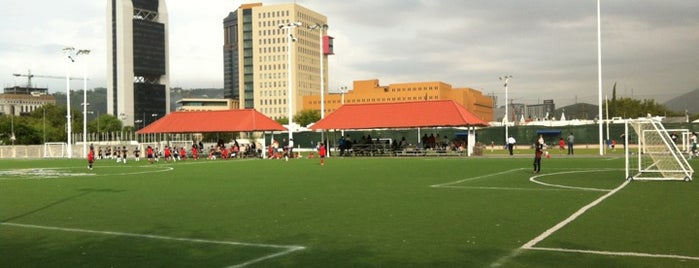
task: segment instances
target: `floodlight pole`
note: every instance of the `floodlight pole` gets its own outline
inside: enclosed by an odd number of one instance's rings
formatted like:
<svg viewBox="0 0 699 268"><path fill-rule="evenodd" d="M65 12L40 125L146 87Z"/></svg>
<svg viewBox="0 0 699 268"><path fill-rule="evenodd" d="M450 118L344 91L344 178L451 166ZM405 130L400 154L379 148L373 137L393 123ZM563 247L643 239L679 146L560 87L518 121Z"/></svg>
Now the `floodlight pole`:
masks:
<svg viewBox="0 0 699 268"><path fill-rule="evenodd" d="M287 49L288 55L287 63L288 83L287 87L288 115L288 139L290 142L293 138L293 130L292 126L293 120L293 100L292 96L293 92L292 87L293 87L292 74L292 43L296 40L291 32L292 28L294 28L302 25L302 22L290 22L288 23L279 25L279 29L286 29L287 35L287 41L288 45Z"/></svg>
<svg viewBox="0 0 699 268"><path fill-rule="evenodd" d="M599 121L598 119L599 137L599 153L601 156L604 154L603 145L603 135L602 112L602 81L601 48L601 30L600 7L600 0L597 0L597 28L598 50L598 115Z"/></svg>
<svg viewBox="0 0 699 268"><path fill-rule="evenodd" d="M327 31L329 25L325 24L316 23L315 25L307 27L312 30L319 29L319 50L320 72L320 119L322 120L324 117L325 104L324 97L325 93L324 70L324 66L323 35L323 30ZM324 129L321 133L321 142L325 142L324 133ZM326 151L326 156L329 156L329 150Z"/></svg>
<svg viewBox="0 0 699 268"><path fill-rule="evenodd" d="M88 106L87 99L87 65L84 59L81 63L83 68L83 157L87 157L87 104ZM81 49L76 52L76 56L81 55L89 55L90 51L91 50Z"/></svg>
<svg viewBox="0 0 699 268"><path fill-rule="evenodd" d="M74 62L75 48L71 47L66 47L62 49L64 53L67 57L69 61L66 61L66 92L67 102L66 106L67 112L66 119L67 117L67 157L72 159L72 138L71 140L72 132L70 100L70 64Z"/></svg>
<svg viewBox="0 0 699 268"><path fill-rule="evenodd" d="M504 118L505 118L504 122L505 128L505 144L509 143L508 142L509 135L508 130L509 115L508 110L508 85L509 81L512 77L511 75L507 75L503 77L498 78L502 81L504 81L505 95L505 114Z"/></svg>
<svg viewBox="0 0 699 268"><path fill-rule="evenodd" d="M320 100L321 104L320 113L320 118L323 119L324 117L324 94L325 90L324 75L324 67L323 36L323 32L327 30L329 26L326 24L322 24L317 23L317 24L308 27L309 29L314 30L319 29L319 48L320 70Z"/></svg>
<svg viewBox="0 0 699 268"><path fill-rule="evenodd" d="M344 105L345 101L345 95L349 89L345 86L339 88L341 95L341 106ZM341 130L341 134L343 137L344 139L344 130L345 129Z"/></svg>

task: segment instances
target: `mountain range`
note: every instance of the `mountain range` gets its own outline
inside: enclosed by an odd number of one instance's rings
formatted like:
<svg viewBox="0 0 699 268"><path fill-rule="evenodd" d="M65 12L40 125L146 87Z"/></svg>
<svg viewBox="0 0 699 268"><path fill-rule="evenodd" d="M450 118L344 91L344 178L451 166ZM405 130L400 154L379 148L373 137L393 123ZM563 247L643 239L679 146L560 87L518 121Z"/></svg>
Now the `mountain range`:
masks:
<svg viewBox="0 0 699 268"><path fill-rule="evenodd" d="M687 111L687 113L691 114L695 114L699 113L699 87L693 91L687 93L672 99L662 104L667 108L674 111L681 112Z"/></svg>

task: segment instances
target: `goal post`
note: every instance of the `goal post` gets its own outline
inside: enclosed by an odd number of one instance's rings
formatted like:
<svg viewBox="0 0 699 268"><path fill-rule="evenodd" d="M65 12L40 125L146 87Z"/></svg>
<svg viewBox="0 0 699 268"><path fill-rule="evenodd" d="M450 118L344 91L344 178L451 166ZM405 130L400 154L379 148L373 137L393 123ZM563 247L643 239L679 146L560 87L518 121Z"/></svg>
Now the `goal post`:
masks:
<svg viewBox="0 0 699 268"><path fill-rule="evenodd" d="M678 180L691 181L694 171L688 162L683 153L673 141L670 135L659 120L648 118L625 120L625 133L624 142L625 146L626 176L627 180ZM630 143L631 138L636 139L635 150L632 150Z"/></svg>
<svg viewBox="0 0 699 268"><path fill-rule="evenodd" d="M63 158L67 157L67 143L63 142L46 142L48 143L44 143L43 157L46 158Z"/></svg>

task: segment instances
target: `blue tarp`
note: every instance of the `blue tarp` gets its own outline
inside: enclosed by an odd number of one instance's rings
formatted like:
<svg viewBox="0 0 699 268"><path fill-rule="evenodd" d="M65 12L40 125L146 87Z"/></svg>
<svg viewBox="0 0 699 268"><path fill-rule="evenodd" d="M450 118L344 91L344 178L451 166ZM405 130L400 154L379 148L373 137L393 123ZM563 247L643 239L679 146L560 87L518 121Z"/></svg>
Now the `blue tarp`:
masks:
<svg viewBox="0 0 699 268"><path fill-rule="evenodd" d="M560 136L562 132L561 130L549 129L546 129L542 130L537 130L537 135L552 136Z"/></svg>

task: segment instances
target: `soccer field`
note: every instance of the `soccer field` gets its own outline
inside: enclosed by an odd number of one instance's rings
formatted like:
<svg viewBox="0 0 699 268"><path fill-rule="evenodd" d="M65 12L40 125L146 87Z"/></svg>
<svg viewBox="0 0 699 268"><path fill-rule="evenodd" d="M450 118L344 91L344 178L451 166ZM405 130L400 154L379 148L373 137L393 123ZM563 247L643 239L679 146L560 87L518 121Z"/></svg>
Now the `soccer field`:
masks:
<svg viewBox="0 0 699 268"><path fill-rule="evenodd" d="M473 157L475 158L328 158L324 167L316 159L268 160L204 160L149 164L144 161L118 164L111 160L98 160L93 171L88 170L85 160L0 160L0 263L2 267L699 267L699 185L695 182L628 182L624 180L624 159L579 156L543 159L542 174L531 174L531 157ZM699 168L697 160L689 160L695 169Z"/></svg>

